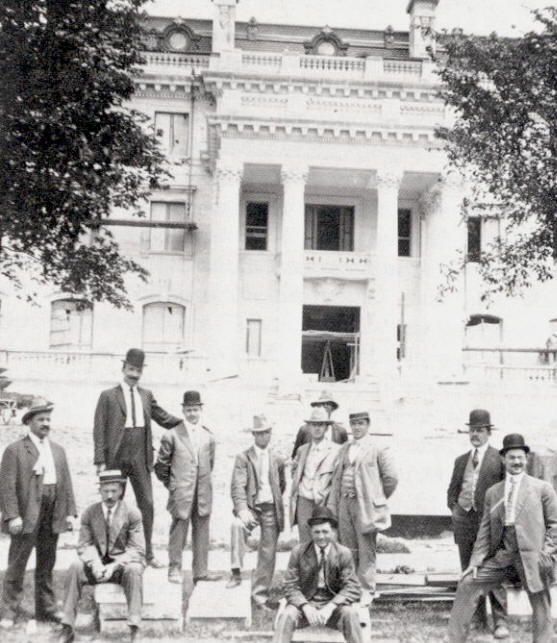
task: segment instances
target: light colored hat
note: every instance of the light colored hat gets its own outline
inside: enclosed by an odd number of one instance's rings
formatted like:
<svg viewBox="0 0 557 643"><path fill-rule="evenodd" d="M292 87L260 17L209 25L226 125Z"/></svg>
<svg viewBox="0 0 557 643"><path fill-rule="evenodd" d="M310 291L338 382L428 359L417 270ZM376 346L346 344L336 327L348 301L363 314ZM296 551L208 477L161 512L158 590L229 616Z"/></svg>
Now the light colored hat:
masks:
<svg viewBox="0 0 557 643"><path fill-rule="evenodd" d="M315 407L312 411L311 415L309 419L305 420L306 423L311 424L323 423L327 424L331 424L332 422L326 410L322 407Z"/></svg>
<svg viewBox="0 0 557 643"><path fill-rule="evenodd" d="M32 400L30 408L23 415L21 420L23 424L27 424L30 419L35 415L39 413L46 412L51 412L53 408L53 403L49 401L42 397L37 397Z"/></svg>
<svg viewBox="0 0 557 643"><path fill-rule="evenodd" d="M349 420L350 422L360 420L366 420L370 423L370 416L368 412L366 411L362 411L364 412L358 412L350 413L349 416Z"/></svg>
<svg viewBox="0 0 557 643"><path fill-rule="evenodd" d="M99 484L118 483L125 484L126 480L122 475L121 471L117 469L111 469L109 470L105 470L99 473L98 478Z"/></svg>
<svg viewBox="0 0 557 643"><path fill-rule="evenodd" d="M269 422L264 414L258 414L253 416L253 425L245 430L253 433L269 431L273 428L272 424Z"/></svg>
<svg viewBox="0 0 557 643"><path fill-rule="evenodd" d="M333 406L333 410L336 410L339 406L337 402L332 398L331 394L326 391L322 391L318 399L310 403L312 407L325 404L329 404Z"/></svg>

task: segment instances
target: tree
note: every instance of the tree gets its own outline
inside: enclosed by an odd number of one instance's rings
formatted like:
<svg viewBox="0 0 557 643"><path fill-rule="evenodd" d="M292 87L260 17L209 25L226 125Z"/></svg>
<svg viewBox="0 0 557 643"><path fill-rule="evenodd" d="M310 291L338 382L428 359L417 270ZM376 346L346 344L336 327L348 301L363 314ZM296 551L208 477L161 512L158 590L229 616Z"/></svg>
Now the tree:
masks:
<svg viewBox="0 0 557 643"><path fill-rule="evenodd" d="M161 155L153 138L144 126L146 117L126 106L134 90L133 79L139 72L142 30L140 9L146 0L4 0L0 5L0 76L3 82L0 97L0 274L22 289L24 272L37 281L92 301L107 301L118 307L130 305L126 295L124 277L129 272L145 279L147 274L140 265L122 255L111 233L99 224L115 208L123 208L139 215L142 202L164 174Z"/></svg>
<svg viewBox="0 0 557 643"><path fill-rule="evenodd" d="M485 297L500 291L511 296L536 281L545 281L554 277L554 264L557 257L557 51L557 8L534 12L541 29L516 38L468 36L458 32L440 37L439 74L443 83L442 98L454 111L455 120L451 126L439 128L437 134L443 142L451 165L464 173L472 187L472 193L463 203L465 215L500 217L501 233L481 254L479 267L486 286ZM464 258L457 268L462 268Z"/></svg>

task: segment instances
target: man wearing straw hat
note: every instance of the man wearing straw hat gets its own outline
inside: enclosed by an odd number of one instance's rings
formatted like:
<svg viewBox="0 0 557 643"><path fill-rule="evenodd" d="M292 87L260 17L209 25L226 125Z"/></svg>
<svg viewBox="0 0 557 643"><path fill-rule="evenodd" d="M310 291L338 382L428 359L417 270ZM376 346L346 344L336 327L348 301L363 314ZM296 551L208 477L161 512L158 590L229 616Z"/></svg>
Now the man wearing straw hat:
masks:
<svg viewBox="0 0 557 643"><path fill-rule="evenodd" d="M2 617L0 627L10 628L18 616L23 595L23 583L26 565L34 547L36 551L35 582L35 617L40 620L58 622L60 617L56 609L56 599L54 594L52 574L55 563L57 543L59 534L73 529L73 521L77 516L69 467L63 447L49 440L52 404L43 398L35 398L22 419L22 423L29 427L28 435L6 446L0 467L0 508L2 515L2 531L9 534L10 540L7 569L4 577L2 603Z"/></svg>
<svg viewBox="0 0 557 643"><path fill-rule="evenodd" d="M128 625L130 629L130 640L135 641L141 621L142 597L142 579L145 563L145 544L141 516L135 508L129 507L122 499L126 480L119 470L105 470L99 474L99 488L101 500L88 507L82 514L79 541L77 549L78 557L71 565L66 575L65 594L62 622L63 626L58 639L58 643L71 643L74 639L74 625L83 585L110 582L122 585L128 603Z"/></svg>
<svg viewBox="0 0 557 643"><path fill-rule="evenodd" d="M97 403L94 420L94 460L98 474L104 469L120 469L124 478L129 478L136 498L137 505L142 515L145 538L147 563L154 567L164 567L155 557L151 543L153 527L154 510L151 474L153 467L153 449L151 427L151 419L164 428L169 429L180 423L180 419L169 414L158 405L151 391L138 386L145 364L145 354L141 349L132 348L127 351L122 368L123 379L121 383L102 392Z"/></svg>
<svg viewBox="0 0 557 643"><path fill-rule="evenodd" d="M306 423L310 428L311 442L300 446L292 465L292 484L290 502L290 519L293 526L297 524L300 543L311 540L311 529L308 521L316 506L324 506L328 498L333 474L340 446L330 441L325 435L331 421L325 409L320 407L315 407Z"/></svg>
<svg viewBox="0 0 557 643"><path fill-rule="evenodd" d="M475 409L470 412L468 425L469 429L469 437L472 449L461 455L455 460L453 472L447 493L447 503L452 515L454 538L459 550L460 561L462 571L468 567L477 535L483 511L485 494L489 488L504 478L504 466L498 451L488 444L493 427L488 410ZM494 625L494 638L506 638L509 634L506 622L505 593L503 588L495 588L489 595ZM486 630L488 623L485 597L481 596L474 618L478 628Z"/></svg>
<svg viewBox="0 0 557 643"><path fill-rule="evenodd" d="M260 534L257 562L252 589L252 599L256 607L265 607L268 601L275 565L278 536L284 528L284 512L282 496L286 487L283 459L269 448L272 430L272 426L262 414L253 417L253 425L248 430L252 433L254 444L249 448L236 456L233 471L231 484L234 518L231 527L231 561L232 575L227 586L231 588L241 584L241 572L245 547L245 538L259 524Z"/></svg>

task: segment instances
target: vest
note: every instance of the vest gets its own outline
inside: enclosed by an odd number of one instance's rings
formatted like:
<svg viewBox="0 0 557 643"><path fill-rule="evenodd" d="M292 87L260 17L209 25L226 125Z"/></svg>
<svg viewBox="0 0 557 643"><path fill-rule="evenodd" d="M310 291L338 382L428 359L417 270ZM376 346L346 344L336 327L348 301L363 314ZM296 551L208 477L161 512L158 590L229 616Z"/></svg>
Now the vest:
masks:
<svg viewBox="0 0 557 643"><path fill-rule="evenodd" d="M347 448L344 455L343 464L343 471L341 479L341 494L347 493L350 495L356 495L355 480L355 463L350 463L349 458L349 448Z"/></svg>
<svg viewBox="0 0 557 643"><path fill-rule="evenodd" d="M458 503L464 511L469 512L474 506L474 469L471 456L470 458L469 456L465 469L460 493L458 499Z"/></svg>

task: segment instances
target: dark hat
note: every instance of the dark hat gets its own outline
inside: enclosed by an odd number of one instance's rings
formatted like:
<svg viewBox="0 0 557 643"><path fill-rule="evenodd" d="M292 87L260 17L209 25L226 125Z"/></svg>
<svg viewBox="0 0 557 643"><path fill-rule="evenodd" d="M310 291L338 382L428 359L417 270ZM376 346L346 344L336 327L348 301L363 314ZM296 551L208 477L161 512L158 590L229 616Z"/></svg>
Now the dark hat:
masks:
<svg viewBox="0 0 557 643"><path fill-rule="evenodd" d="M139 369L141 369L144 367L145 355L144 351L136 348L132 348L127 351L124 361L123 359L124 363Z"/></svg>
<svg viewBox="0 0 557 643"><path fill-rule="evenodd" d="M506 435L503 439L503 447L499 450L500 455L505 455L506 452L512 449L522 449L527 455L530 451L529 446L525 444L524 437L520 434L516 433Z"/></svg>
<svg viewBox="0 0 557 643"><path fill-rule="evenodd" d="M51 412L54 405L43 397L37 397L32 400L30 408L26 411L22 417L22 424L27 424L30 419L35 415L39 413L46 412Z"/></svg>
<svg viewBox="0 0 557 643"><path fill-rule="evenodd" d="M489 412L483 409L475 409L470 412L469 417L469 421L467 424L468 426L472 426L492 428L493 426L491 423L490 416Z"/></svg>
<svg viewBox="0 0 557 643"><path fill-rule="evenodd" d="M329 404L333 406L333 410L337 409L339 405L338 404L327 391L322 391L319 398L309 404L313 407L323 404Z"/></svg>
<svg viewBox="0 0 557 643"><path fill-rule="evenodd" d="M253 425L247 428L246 431L254 433L269 431L273 428L272 424L269 422L264 414L253 415Z"/></svg>
<svg viewBox="0 0 557 643"><path fill-rule="evenodd" d="M194 390L189 390L184 393L183 398L183 406L194 406L196 405L203 406L199 392Z"/></svg>
<svg viewBox="0 0 557 643"><path fill-rule="evenodd" d="M335 528L338 526L338 522L331 510L326 507L322 506L317 506L313 509L311 517L307 520L307 524L311 526L328 522Z"/></svg>
<svg viewBox="0 0 557 643"><path fill-rule="evenodd" d="M331 424L332 422L327 412L324 408L318 407L313 409L310 418L304 421L309 424L313 424L322 423Z"/></svg>
<svg viewBox="0 0 557 643"><path fill-rule="evenodd" d="M105 470L99 473L98 478L99 484L118 483L125 484L126 480L122 475L121 471L116 469L112 469L110 470Z"/></svg>
<svg viewBox="0 0 557 643"><path fill-rule="evenodd" d="M370 416L368 412L365 411L363 412L350 413L349 416L349 421L351 422L355 420L360 420L364 419L370 422Z"/></svg>

